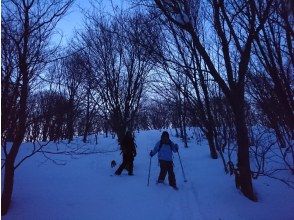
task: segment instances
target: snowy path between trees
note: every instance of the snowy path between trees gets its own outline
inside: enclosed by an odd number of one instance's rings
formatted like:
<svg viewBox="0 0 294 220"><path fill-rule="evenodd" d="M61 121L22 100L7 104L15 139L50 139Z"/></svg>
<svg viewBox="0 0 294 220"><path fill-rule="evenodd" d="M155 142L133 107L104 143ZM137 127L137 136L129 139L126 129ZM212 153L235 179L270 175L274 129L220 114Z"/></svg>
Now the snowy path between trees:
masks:
<svg viewBox="0 0 294 220"><path fill-rule="evenodd" d="M148 154L160 137L160 131L143 131L136 134L136 141L138 154L134 162L134 176L128 176L125 170L120 177L112 174L116 171L109 166L112 159L116 160L118 166L121 161L121 156L118 151L113 152L74 156L62 155L49 155L59 163L67 163L63 165L57 165L46 159L42 154L36 155L27 161L17 169L12 203L8 214L2 219L81 219L122 220L126 219L143 220L207 220L214 219L218 220L253 219L280 219L287 220L294 219L294 191L278 181L265 178L254 180L254 187L258 194L259 202L254 203L245 198L234 186L233 177L224 174L221 160L210 160L208 146L205 141L197 144L195 140L191 140L188 149L184 148L180 140L172 136L172 140L180 145L180 153L188 182L184 182L178 156L174 155L175 172L179 191L175 191L169 186L166 178L165 184L156 184L159 169L157 156L152 158L151 174L149 188L147 184L149 158ZM86 148L104 151L117 149L116 140L99 136L98 145L94 145L94 138L86 145L76 139L70 146L82 146ZM51 143L48 148L62 150L66 144L57 144ZM28 152L32 144L28 142L21 147L22 152Z"/></svg>

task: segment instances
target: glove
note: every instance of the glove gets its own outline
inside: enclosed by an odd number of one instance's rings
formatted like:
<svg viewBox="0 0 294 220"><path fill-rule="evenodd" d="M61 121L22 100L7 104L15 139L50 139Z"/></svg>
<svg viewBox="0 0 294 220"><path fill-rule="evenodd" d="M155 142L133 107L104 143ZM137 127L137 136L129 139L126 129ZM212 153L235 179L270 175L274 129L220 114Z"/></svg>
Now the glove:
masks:
<svg viewBox="0 0 294 220"><path fill-rule="evenodd" d="M152 149L149 154L151 158L152 157L153 157Z"/></svg>

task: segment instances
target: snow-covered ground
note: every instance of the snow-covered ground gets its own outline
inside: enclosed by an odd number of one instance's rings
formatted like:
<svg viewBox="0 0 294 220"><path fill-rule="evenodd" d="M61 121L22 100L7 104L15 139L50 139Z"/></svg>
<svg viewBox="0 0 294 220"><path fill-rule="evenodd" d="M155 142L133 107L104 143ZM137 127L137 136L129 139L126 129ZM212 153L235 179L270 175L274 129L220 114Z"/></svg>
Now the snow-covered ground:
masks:
<svg viewBox="0 0 294 220"><path fill-rule="evenodd" d="M36 155L23 163L16 171L14 190L11 207L7 215L2 219L83 219L122 220L126 219L155 220L179 220L183 219L192 220L210 219L215 220L257 219L262 220L278 219L287 220L294 219L294 190L275 180L261 177L253 182L259 201L255 203L248 200L234 186L233 177L224 174L221 159L215 160L210 159L207 145L205 141L198 145L194 140L189 143L189 148L185 149L179 139L171 136L172 140L180 145L180 153L188 183L184 181L178 156L174 155L175 172L179 191L173 190L167 183L167 178L165 185L156 185L156 181L159 171L157 156L152 158L150 184L147 188L149 153L160 136L160 131L142 131L136 135L137 149L138 153L134 163L134 176L128 176L125 170L121 176L111 175L116 171L109 166L112 159L117 160L118 166L121 161L120 151L115 151L118 147L116 141L110 138L98 137L98 145L94 145L94 139L86 145L76 139L70 146L74 149L82 147L79 152L85 152L81 155L47 155L61 165L57 165L41 154ZM55 150L63 151L67 144L51 144L47 147ZM22 152L28 151L32 144L28 142L21 147ZM86 154L93 149L97 152L100 151L105 153Z"/></svg>

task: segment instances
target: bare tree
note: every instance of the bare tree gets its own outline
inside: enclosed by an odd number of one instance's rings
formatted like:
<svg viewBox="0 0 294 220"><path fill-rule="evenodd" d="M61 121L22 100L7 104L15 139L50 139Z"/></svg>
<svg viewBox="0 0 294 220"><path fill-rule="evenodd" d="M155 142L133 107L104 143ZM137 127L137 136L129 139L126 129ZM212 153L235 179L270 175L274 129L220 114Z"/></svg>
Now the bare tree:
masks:
<svg viewBox="0 0 294 220"><path fill-rule="evenodd" d="M245 85L253 42L266 21L271 8L272 1L264 1L257 3L254 1L233 1L216 0L210 1L201 6L199 1L177 1L155 0L156 5L163 13L167 19L177 25L177 27L189 33L197 51L203 59L209 70L210 74L219 86L229 102L233 112L236 131L236 137L238 148L238 159L239 181L241 190L245 196L252 200L257 201L253 191L249 158L249 147L248 130L246 125L244 104L245 97L244 93ZM221 45L221 50L223 61L222 73L218 71L214 61L209 55L208 49L201 38L200 29L197 25L197 19L202 8L207 8L207 12L205 15L211 19L212 34L217 37ZM233 65L232 60L237 60L237 65Z"/></svg>
<svg viewBox="0 0 294 220"><path fill-rule="evenodd" d="M10 205L13 189L15 165L15 160L24 137L26 130L28 112L27 107L28 96L30 92L30 86L40 72L48 58L49 52L49 39L56 24L65 13L71 4L72 0L45 1L35 0L18 0L6 1L2 1L2 37L10 46L5 47L6 56L2 58L6 63L4 72L2 69L2 75L1 79L5 87L2 91L2 100L5 100L4 113L3 117L7 117L11 124L11 117L7 108L10 104L14 110L13 114L15 114L14 126L3 127L3 129L13 129L12 134L12 145L8 147L6 140L8 132L4 131L2 134L2 147L5 158L5 165L4 184L2 194L2 205L1 214L4 215L6 214ZM10 102L8 106L6 102Z"/></svg>
<svg viewBox="0 0 294 220"><path fill-rule="evenodd" d="M263 116L259 117L264 119L262 124L273 129L285 163L290 170L294 173L294 149L291 140L294 136L294 102L293 97L294 93L293 89L294 77L293 79L294 63L294 51L293 46L294 42L293 21L293 12L291 13L290 2L284 1L278 1L274 3L274 10L259 34L255 43L254 54L257 59L252 64L252 68L250 76L250 86L248 89L251 96L255 101L255 103ZM291 154L292 163L286 158L287 153Z"/></svg>
<svg viewBox="0 0 294 220"><path fill-rule="evenodd" d="M80 52L76 52L72 55L68 61L66 66L67 70L70 74L67 76L68 80L71 78L71 81L76 81L75 92L73 98L76 106L78 105L82 111L82 115L80 115L81 121L80 119L82 129L83 141L86 144L88 134L91 132L93 125L92 126L93 117L96 116L95 114L97 111L97 101L94 96L93 92L94 88L94 84L92 81L92 70L90 60L88 55L82 51ZM71 91L70 94L74 94ZM71 127L74 127L73 123ZM78 80L75 78L79 78Z"/></svg>
<svg viewBox="0 0 294 220"><path fill-rule="evenodd" d="M130 17L124 16L120 16L113 20L106 20L94 15L89 17L89 21L86 32L81 34L84 45L87 45L86 52L90 58L91 66L93 75L91 79L93 80L97 93L101 99L101 104L105 106L106 114L112 129L117 134L119 143L127 130L132 131L134 130L135 119L141 104L141 100L144 90L148 74L152 67L151 59L142 47L137 43L140 32L144 27L139 16Z"/></svg>
<svg viewBox="0 0 294 220"><path fill-rule="evenodd" d="M188 101L194 108L194 112L199 124L209 143L210 154L213 159L217 159L218 155L216 149L217 147L214 139L215 133L215 124L211 110L209 90L209 80L207 70L205 64L197 52L190 36L182 30L178 30L172 22L163 22L163 25L166 26L168 30L165 39L165 44L163 41L162 51L159 56L159 62L162 69L167 73L179 92L179 96L178 101L183 100L183 105L179 108L178 108L181 120L180 119L181 129L181 136L187 136L185 134L186 108Z"/></svg>
<svg viewBox="0 0 294 220"><path fill-rule="evenodd" d="M78 110L83 99L83 89L83 82L85 78L86 72L85 64L85 60L82 53L74 52L70 50L66 53L70 55L59 62L60 66L58 70L59 77L61 81L64 86L64 91L68 98L71 111L67 114L67 136L68 142L71 142L73 139L75 129L78 116Z"/></svg>

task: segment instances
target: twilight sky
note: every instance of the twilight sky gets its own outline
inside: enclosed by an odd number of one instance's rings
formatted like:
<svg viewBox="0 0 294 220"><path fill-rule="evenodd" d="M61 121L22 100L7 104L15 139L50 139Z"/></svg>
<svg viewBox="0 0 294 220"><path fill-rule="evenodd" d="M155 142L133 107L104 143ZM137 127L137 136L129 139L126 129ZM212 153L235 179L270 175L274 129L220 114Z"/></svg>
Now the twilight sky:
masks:
<svg viewBox="0 0 294 220"><path fill-rule="evenodd" d="M56 30L57 34L54 35L53 40L57 43L59 43L61 39L61 34L62 36L62 43L63 45L67 43L73 36L74 30L77 29L77 30L82 29L83 25L83 10L92 12L93 8L92 4L94 4L98 9L108 13L113 13L113 7L112 5L118 6L120 8L131 2L128 0L76 0L72 6L67 13L60 21L57 26Z"/></svg>

